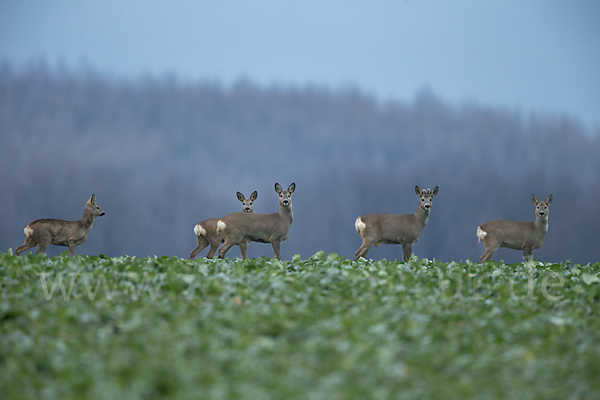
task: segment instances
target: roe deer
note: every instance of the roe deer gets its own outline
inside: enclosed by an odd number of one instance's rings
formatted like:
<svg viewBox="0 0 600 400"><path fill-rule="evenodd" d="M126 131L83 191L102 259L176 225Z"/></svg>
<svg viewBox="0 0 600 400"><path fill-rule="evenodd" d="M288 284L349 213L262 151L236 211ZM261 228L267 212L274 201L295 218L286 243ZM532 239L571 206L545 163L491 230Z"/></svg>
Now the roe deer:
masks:
<svg viewBox="0 0 600 400"><path fill-rule="evenodd" d="M219 245L224 242L224 238L222 234L217 232L217 226L218 218L209 218L197 224L194 229L197 239L197 245L191 252L190 259L192 259L205 248L210 245L206 258L212 259ZM243 212L248 213L254 213L254 207L253 203L259 194L255 190L248 199L241 193L237 191L237 198L243 203Z"/></svg>
<svg viewBox="0 0 600 400"><path fill-rule="evenodd" d="M432 192L430 189L421 190L417 185L414 190L420 198L417 210L414 214L381 214L373 213L358 217L355 223L355 227L362 239L362 244L355 254L354 260L356 261L361 257L366 258L367 253L373 244L378 247L380 243L388 244L402 244L403 261L408 262L411 255L412 245L417 242L428 220L433 197L437 195L438 191L437 185Z"/></svg>
<svg viewBox="0 0 600 400"><path fill-rule="evenodd" d="M219 258L223 258L229 249L234 245L239 244L242 254L243 261L248 258L246 253L247 245L250 241L265 243L271 243L275 257L280 260L280 244L289 237L289 231L293 218L291 196L295 189L295 183L293 183L285 190L276 182L275 190L279 196L279 202L280 210L278 213L266 214L249 214L238 212L229 214L217 222L217 232L222 232L226 240L219 250Z"/></svg>
<svg viewBox="0 0 600 400"><path fill-rule="evenodd" d="M96 217L106 215L95 202L95 194L93 194L86 204L83 216L81 220L73 221L68 221L56 219L38 219L28 224L24 230L26 239L24 243L16 249L15 254L18 255L38 245L37 254L44 252L49 244L61 246L68 246L69 250L69 256L74 256L75 252L75 247L84 243Z"/></svg>
<svg viewBox="0 0 600 400"><path fill-rule="evenodd" d="M532 257L532 252L542 246L548 227L549 204L552 202L552 194L544 201L539 201L537 197L532 194L532 201L536 207L536 220L531 222L526 222L506 220L495 220L481 225L477 227L477 232L478 242L483 241L486 249L480 258L480 262L488 261L499 247L502 247L519 250L523 250L524 260L529 261Z"/></svg>

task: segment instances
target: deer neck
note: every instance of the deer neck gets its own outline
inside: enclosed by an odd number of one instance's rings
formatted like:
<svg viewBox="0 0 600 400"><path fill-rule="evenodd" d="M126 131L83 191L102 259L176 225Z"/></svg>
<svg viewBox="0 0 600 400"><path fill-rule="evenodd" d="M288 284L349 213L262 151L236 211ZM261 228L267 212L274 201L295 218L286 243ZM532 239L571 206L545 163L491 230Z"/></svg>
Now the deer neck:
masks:
<svg viewBox="0 0 600 400"><path fill-rule="evenodd" d="M91 208L86 207L82 218L80 222L85 229L89 232L92 226L95 219L95 216L94 216Z"/></svg>
<svg viewBox="0 0 600 400"><path fill-rule="evenodd" d="M291 203L288 207L280 206L280 210L279 213L283 218L284 220L289 221L290 226L294 218L293 217L292 207Z"/></svg>
<svg viewBox="0 0 600 400"><path fill-rule="evenodd" d="M544 236L548 229L548 217L544 218L536 217L536 221L534 223L536 230L540 231Z"/></svg>
<svg viewBox="0 0 600 400"><path fill-rule="evenodd" d="M430 210L426 210L422 207L420 203L419 202L418 207L416 213L414 214L416 221L424 227L428 221Z"/></svg>

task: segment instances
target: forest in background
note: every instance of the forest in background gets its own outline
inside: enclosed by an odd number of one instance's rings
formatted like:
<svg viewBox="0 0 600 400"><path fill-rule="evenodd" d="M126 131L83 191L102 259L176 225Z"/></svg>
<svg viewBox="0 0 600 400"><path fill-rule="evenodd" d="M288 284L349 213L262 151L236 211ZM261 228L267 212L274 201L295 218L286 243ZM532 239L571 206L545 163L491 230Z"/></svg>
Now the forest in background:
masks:
<svg viewBox="0 0 600 400"><path fill-rule="evenodd" d="M567 261L582 263L599 261L600 213L600 131L589 132L577 121L566 116L530 114L472 103L450 104L429 91L420 92L410 101L380 101L356 89L332 90L322 87L259 87L244 79L228 88L216 82L181 82L173 77L148 77L137 80L120 80L87 70L50 69L42 63L17 71L7 64L0 64L0 250L14 249L24 242L23 227L36 218L80 219L86 202L93 192L106 215L96 220L85 244L76 248L76 254L188 256L196 243L193 226L205 218L222 216L242 208L234 193L259 191L254 210L262 214L279 210L273 185L297 183L293 199L294 220L289 239L280 246L284 260L298 253L305 259L319 250L351 258L362 241L354 228L355 217L371 212L414 213L418 200L413 187L439 188L427 225L413 251L419 258L450 260L478 260L484 249L475 236L476 226L493 219L534 220L532 193L542 199L553 193L548 232L543 247L533 253L535 259L546 262ZM369 258L401 259L401 246L382 245L369 251ZM513 262L522 261L522 252L500 248L492 259ZM249 257L272 256L270 244L250 243ZM48 255L56 255L67 248L49 246ZM239 257L237 246L227 256Z"/></svg>

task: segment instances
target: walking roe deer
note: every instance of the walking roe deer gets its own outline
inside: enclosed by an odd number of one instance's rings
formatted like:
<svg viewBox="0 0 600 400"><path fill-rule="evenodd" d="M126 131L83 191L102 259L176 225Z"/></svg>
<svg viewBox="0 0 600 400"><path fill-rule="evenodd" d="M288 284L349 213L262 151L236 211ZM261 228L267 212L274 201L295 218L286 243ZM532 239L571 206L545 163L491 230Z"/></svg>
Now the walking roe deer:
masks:
<svg viewBox="0 0 600 400"><path fill-rule="evenodd" d="M194 228L194 232L197 238L197 246L190 252L190 259L192 259L205 248L210 245L206 258L212 259L219 245L224 242L224 238L222 234L217 232L217 226L218 218L209 218L197 224ZM242 202L243 208L243 212L248 213L254 213L254 207L253 203L259 194L255 190L248 199L242 193L237 192L237 198Z"/></svg>
<svg viewBox="0 0 600 400"><path fill-rule="evenodd" d="M412 245L417 242L427 222L432 204L432 200L438 193L437 185L432 191L429 189L421 190L417 185L414 190L420 199L417 210L414 214L381 214L373 213L358 217L355 223L355 227L362 239L362 244L355 254L354 261L358 260L361 257L365 258L371 246L375 245L376 248L380 243L388 244L402 244L403 261L408 262L410 258L412 250Z"/></svg>
<svg viewBox="0 0 600 400"><path fill-rule="evenodd" d="M524 260L527 261L532 258L532 252L542 246L548 227L549 204L552 202L552 194L544 201L539 201L537 197L532 194L532 201L536 207L536 220L531 222L526 222L506 220L494 220L478 226L477 231L478 242L483 241L486 249L480 258L480 262L488 261L499 247L514 249L523 251Z"/></svg>
<svg viewBox="0 0 600 400"><path fill-rule="evenodd" d="M32 222L27 225L24 230L25 236L25 242L15 250L15 254L18 255L38 245L36 255L45 251L49 244L61 246L68 246L69 250L69 256L74 256L75 252L75 247L84 243L96 217L106 215L95 202L95 194L93 194L86 204L82 220L70 221L55 219L39 219Z"/></svg>
<svg viewBox="0 0 600 400"><path fill-rule="evenodd" d="M230 248L238 243L241 250L243 260L248 259L246 251L248 243L252 241L264 243L271 243L275 257L281 261L280 248L280 244L289 237L289 230L291 226L293 218L291 196L295 189L295 183L292 183L287 190L283 190L277 182L274 189L279 196L279 203L280 209L278 213L266 214L249 214L240 212L232 213L220 219L217 223L217 232L221 232L226 240L219 250L219 258L222 259Z"/></svg>

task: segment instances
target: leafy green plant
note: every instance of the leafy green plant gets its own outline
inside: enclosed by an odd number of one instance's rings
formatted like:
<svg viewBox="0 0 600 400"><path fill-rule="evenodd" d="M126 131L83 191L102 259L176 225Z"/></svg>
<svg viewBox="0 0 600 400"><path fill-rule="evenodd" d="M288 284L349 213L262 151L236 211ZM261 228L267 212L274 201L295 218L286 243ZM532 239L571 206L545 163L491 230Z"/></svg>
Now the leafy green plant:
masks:
<svg viewBox="0 0 600 400"><path fill-rule="evenodd" d="M0 252L0 398L172 398L249 399L272 398L303 399L468 398L597 398L600 394L600 263L585 265L530 263L463 263L411 258L410 262L360 260L355 263L337 255L320 252L305 260L297 255L287 262L270 258L222 260L88 256L17 256Z"/></svg>

